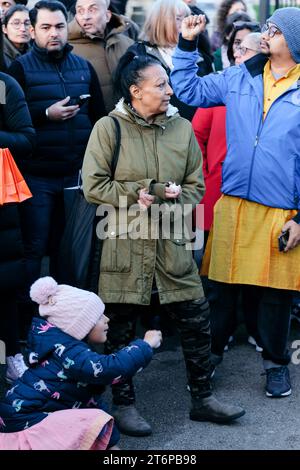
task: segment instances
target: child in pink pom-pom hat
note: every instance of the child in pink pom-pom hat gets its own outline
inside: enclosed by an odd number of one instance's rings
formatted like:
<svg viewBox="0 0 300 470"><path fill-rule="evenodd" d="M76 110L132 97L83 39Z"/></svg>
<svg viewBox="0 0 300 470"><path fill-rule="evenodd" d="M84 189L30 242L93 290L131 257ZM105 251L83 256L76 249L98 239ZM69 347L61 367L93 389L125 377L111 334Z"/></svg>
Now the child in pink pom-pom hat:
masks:
<svg viewBox="0 0 300 470"><path fill-rule="evenodd" d="M66 285L58 285L52 277L45 277L36 281L31 287L30 294L32 300L38 303L41 318L34 318L29 335L26 355L29 368L13 385L0 405L0 450L86 450L115 449L119 438L119 434L110 415L106 413L106 408L101 399L106 385L131 377L150 362L154 348L159 347L162 339L161 332L155 330L146 332L144 340L138 339L125 348L111 355L103 355L93 351L92 346L106 341L109 320L104 314L105 305L96 294Z"/></svg>

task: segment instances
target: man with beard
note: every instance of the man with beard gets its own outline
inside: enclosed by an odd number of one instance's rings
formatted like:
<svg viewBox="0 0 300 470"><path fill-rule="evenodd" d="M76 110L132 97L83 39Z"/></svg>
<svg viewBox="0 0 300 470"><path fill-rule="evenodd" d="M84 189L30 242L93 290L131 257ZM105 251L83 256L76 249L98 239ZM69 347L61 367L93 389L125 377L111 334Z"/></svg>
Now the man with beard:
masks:
<svg viewBox="0 0 300 470"><path fill-rule="evenodd" d="M256 318L266 374L266 396L271 397L284 397L292 394L288 366L290 358L287 349L292 293L300 290L299 266L300 262L300 126L300 9L291 7L276 10L263 28L261 48L263 53L251 58L243 64L226 69L223 73L211 75L201 78L196 76L196 37L206 27L203 15L184 18L179 46L173 57L174 69L171 76L174 91L179 99L193 106L206 107L226 105L226 120L227 152L222 169L222 197L215 206L214 223L207 246L202 273L214 281L218 293L210 303L213 318L218 318L219 330L223 340L218 351L214 351L216 364L222 360L223 349L230 336L232 312L240 289L245 290L251 300L253 314Z"/></svg>
<svg viewBox="0 0 300 470"><path fill-rule="evenodd" d="M71 53L72 47L67 44L67 15L64 5L59 2L39 1L29 13L32 26L31 33L34 43L31 51L17 59L10 67L9 72L20 84L24 91L37 137L37 145L31 158L25 158L18 162L34 197L22 204L21 218L25 249L27 276L27 295L29 295L29 287L40 275L42 257L50 253L50 272L55 275L56 256L64 224L64 209L63 198L64 188L78 185L78 172L81 167L86 145L93 125L98 119L106 114L101 92L95 72L92 67L86 60ZM80 106L77 99L82 95L91 95L91 99ZM29 298L25 297L29 304L28 310L31 314Z"/></svg>

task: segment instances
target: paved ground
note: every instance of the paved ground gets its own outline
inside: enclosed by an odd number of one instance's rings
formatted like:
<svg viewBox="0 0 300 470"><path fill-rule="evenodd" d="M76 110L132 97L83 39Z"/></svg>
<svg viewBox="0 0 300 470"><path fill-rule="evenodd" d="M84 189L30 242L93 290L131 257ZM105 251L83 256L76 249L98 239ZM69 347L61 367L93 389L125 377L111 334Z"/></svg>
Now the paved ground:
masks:
<svg viewBox="0 0 300 470"><path fill-rule="evenodd" d="M292 396L282 399L271 399L266 397L264 393L265 376L261 376L262 370L261 355L251 346L246 343L245 331L241 330L237 338L237 344L225 354L223 363L218 367L214 380L214 390L219 399L243 406L246 410L246 415L230 425L220 425L209 423L199 423L188 420L189 394L186 390L184 366L182 355L175 339L166 341L168 347L175 347L175 350L167 350L156 354L155 358L145 371L138 376L137 385L138 408L153 426L153 435L145 438L122 437L121 444L122 449L190 450L203 449L237 449L242 450L283 449L287 450L300 449L300 416L299 409L300 387L300 365L291 365L290 369L293 388ZM300 327L292 328L291 340L300 339Z"/></svg>
<svg viewBox="0 0 300 470"><path fill-rule="evenodd" d="M189 395L186 386L183 358L176 337L166 338L164 345L164 349L156 354L151 364L136 379L138 402L138 408L153 427L153 435L145 438L132 438L123 436L120 444L123 449L182 450L211 449L260 449L300 449L300 416L299 409L300 387L300 365L290 365L293 392L290 397L282 399L268 399L264 393L265 377L259 374L263 373L260 354L255 352L254 348L246 343L245 333L242 328L237 336L236 345L226 353L223 363L219 366L214 379L215 392L219 399L241 405L246 408L246 415L230 425L221 425L193 422L188 419ZM300 339L300 328L297 326L292 329L291 340Z"/></svg>

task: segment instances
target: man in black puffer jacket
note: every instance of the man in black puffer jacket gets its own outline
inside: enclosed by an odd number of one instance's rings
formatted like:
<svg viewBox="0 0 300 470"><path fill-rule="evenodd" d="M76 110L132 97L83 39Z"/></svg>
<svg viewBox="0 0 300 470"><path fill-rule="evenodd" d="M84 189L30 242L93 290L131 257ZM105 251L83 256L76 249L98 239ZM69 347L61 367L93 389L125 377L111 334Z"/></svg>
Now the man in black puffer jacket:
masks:
<svg viewBox="0 0 300 470"><path fill-rule="evenodd" d="M0 335L0 349L4 344L6 349L5 354L8 368L6 374L7 379L14 380L24 371L25 366L18 341L19 337L16 292L25 282L25 273L23 259L23 249L19 215L19 208L25 203L19 204L9 202L0 206ZM30 158L35 142L35 134L23 93L20 87L12 77L0 72L0 147L9 149L18 164L19 158ZM2 38L0 34L0 60L2 56L1 42Z"/></svg>
<svg viewBox="0 0 300 470"><path fill-rule="evenodd" d="M51 273L55 274L56 256L64 224L64 215L63 192L64 188L77 185L78 172L81 167L86 145L93 125L105 112L101 91L94 69L86 60L71 53L72 47L67 44L67 14L63 4L55 1L39 1L30 12L30 17L33 28L32 34L34 41L32 50L15 61L8 71L20 84L24 90L32 120L37 134L37 146L32 158L19 160L19 164L33 195L32 199L25 203L22 212L22 227L24 239L28 288L40 275L42 259L49 248ZM91 94L91 99L80 107L76 102L79 96Z"/></svg>

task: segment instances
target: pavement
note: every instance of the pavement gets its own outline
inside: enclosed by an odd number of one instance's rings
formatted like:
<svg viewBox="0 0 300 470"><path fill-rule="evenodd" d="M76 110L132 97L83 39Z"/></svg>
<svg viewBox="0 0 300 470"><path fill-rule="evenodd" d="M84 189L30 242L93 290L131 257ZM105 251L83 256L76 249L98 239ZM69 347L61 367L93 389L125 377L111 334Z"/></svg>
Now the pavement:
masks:
<svg viewBox="0 0 300 470"><path fill-rule="evenodd" d="M137 438L122 436L119 446L125 450L262 450L300 450L300 415L299 410L300 388L300 365L290 365L291 378L293 388L291 397L276 399L267 398L264 392L265 378L263 374L261 355L255 351L254 347L248 344L246 333L242 326L236 334L234 346L224 354L224 361L217 369L213 382L215 394L222 401L243 406L246 410L246 415L238 420L228 425L220 425L211 423L190 421L188 417L190 397L186 387L186 381L184 363L177 336L166 338L163 345L147 368L136 376L137 406L142 415L151 423L154 432L150 437ZM300 324L295 324L292 329L290 341L300 340ZM109 389L106 393L108 401L110 399ZM2 380L2 393L4 389Z"/></svg>
<svg viewBox="0 0 300 470"><path fill-rule="evenodd" d="M256 352L254 347L248 344L245 330L241 327L235 339L235 345L225 353L223 362L217 369L213 381L214 391L218 399L225 402L242 406L246 411L245 416L228 425L189 421L188 417L190 398L186 385L184 362L177 338L166 338L165 349L155 355L153 361L136 379L137 399L137 408L153 427L153 433L150 437L137 438L122 436L120 444L121 449L143 450L291 450L300 449L300 416L299 409L300 387L300 365L290 365L291 380L293 389L290 397L277 399L267 398L264 391L265 379L263 372L261 354ZM290 342L300 339L300 328L298 324L292 327Z"/></svg>

